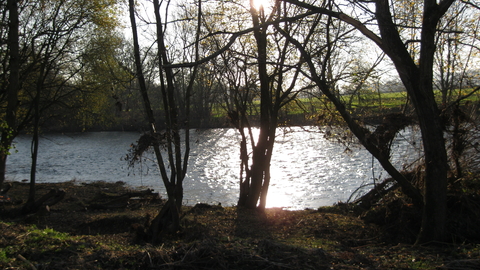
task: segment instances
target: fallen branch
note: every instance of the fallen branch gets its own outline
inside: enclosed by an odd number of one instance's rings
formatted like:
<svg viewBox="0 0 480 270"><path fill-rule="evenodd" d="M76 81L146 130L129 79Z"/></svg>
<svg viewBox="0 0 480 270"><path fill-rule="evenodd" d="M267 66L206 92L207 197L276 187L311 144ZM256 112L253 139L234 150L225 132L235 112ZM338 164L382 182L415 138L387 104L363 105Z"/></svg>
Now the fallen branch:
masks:
<svg viewBox="0 0 480 270"><path fill-rule="evenodd" d="M128 193L118 195L114 194L102 193L96 199L96 201L103 200L107 200L106 202L100 203L94 203L90 204L87 208L92 209L113 209L124 208L128 206L131 199L139 197L142 198L150 196L158 196L158 193L154 193L152 189L148 189L143 191L127 192Z"/></svg>
<svg viewBox="0 0 480 270"><path fill-rule="evenodd" d="M20 254L18 254L17 257L19 259L25 263L33 270L37 270L37 268L29 261L23 256Z"/></svg>
<svg viewBox="0 0 480 270"><path fill-rule="evenodd" d="M31 204L27 202L27 204L23 207L22 211L24 214L35 213L41 208L45 206L49 207L54 205L61 201L65 196L66 192L62 189L51 189L49 192L44 195L39 199Z"/></svg>
<svg viewBox="0 0 480 270"><path fill-rule="evenodd" d="M365 209L370 209L372 205L373 205L379 201L382 197L393 189L397 188L399 184L395 184L394 179L390 178L389 178L387 179L386 179L381 183L377 185L367 193L356 200L353 203ZM392 183L394 183L391 187L388 185Z"/></svg>

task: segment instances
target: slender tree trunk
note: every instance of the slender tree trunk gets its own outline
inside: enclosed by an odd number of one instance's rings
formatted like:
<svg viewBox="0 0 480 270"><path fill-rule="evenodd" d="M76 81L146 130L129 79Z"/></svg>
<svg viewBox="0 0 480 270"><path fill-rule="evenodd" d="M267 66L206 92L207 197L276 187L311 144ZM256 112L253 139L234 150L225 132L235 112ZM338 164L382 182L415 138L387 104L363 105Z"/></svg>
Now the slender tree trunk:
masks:
<svg viewBox="0 0 480 270"><path fill-rule="evenodd" d="M170 180L174 188L174 197L176 208L180 211L183 199L183 183L186 173L190 149L189 140L188 119L190 100L195 77L199 66L195 65L187 87L184 104L185 112L184 119L185 127L185 144L184 153L182 157L182 149L180 133L179 114L179 97L179 92L175 86L174 73L172 68L167 65L170 65L167 53L167 47L165 43L164 25L160 15L160 4L158 0L153 0L154 6L156 22L157 38L157 53L159 61L160 71L161 88L167 122L167 134L172 135L167 138L168 143L167 148L169 154L169 158L171 174ZM195 47L195 57L197 61L199 57L198 50L199 35L201 18L201 1L199 1L198 20Z"/></svg>
<svg viewBox="0 0 480 270"><path fill-rule="evenodd" d="M180 95L175 85L175 76L168 59L167 50L165 43L164 24L160 15L160 2L157 0L153 1L155 18L156 22L157 52L163 107L165 113L166 129L166 142L168 166L170 170L170 175L167 175L166 166L160 151L159 145L155 142L154 149L161 173L163 182L167 190L168 200L150 226L149 231L152 238L151 242L157 242L163 230L173 232L178 231L183 197L183 181L186 174L190 149L189 124L188 119L190 112L190 103L191 93L195 82L195 78L198 70L198 64L193 66L193 70L185 93L185 99L183 103L179 101ZM134 40L134 49L135 59L140 88L150 125L150 131L153 135L157 132L155 126L155 121L149 99L143 74L135 19L134 4L134 0L129 0L130 16ZM198 1L198 15L197 30L195 44L195 61L199 60L199 39L202 13L201 6L201 0ZM181 127L185 128L184 146L183 147L180 132ZM181 103L185 110L185 115L179 114L179 108L178 103ZM184 126L179 125L179 119L183 117L180 121Z"/></svg>
<svg viewBox="0 0 480 270"><path fill-rule="evenodd" d="M2 191L4 180L5 182L6 166L7 156L9 156L5 153L0 153L0 192ZM3 139L1 145L2 149L6 143L3 142ZM2 131L2 133L2 138L4 135ZM11 144L6 144L9 145ZM4 151L3 149L2 152Z"/></svg>
<svg viewBox="0 0 480 270"><path fill-rule="evenodd" d="M230 112L230 114L237 114L235 115L231 115L231 119L233 120L235 126L239 131L241 135L240 150L240 158L241 162L240 169L240 182L239 191L240 189L239 199L237 205L240 206L245 206L248 197L248 193L250 188L250 182L251 176L249 164L249 157L247 147L247 136L245 133L245 127L248 126L249 131L252 130L250 126L246 125L246 120L243 112L240 117L237 112Z"/></svg>
<svg viewBox="0 0 480 270"><path fill-rule="evenodd" d="M158 242L161 234L165 232L165 230L176 231L179 226L179 213L175 201L175 186L169 180L165 167L159 144L154 142L153 147L164 185L167 191L168 201L153 221L148 231L149 236L151 237L150 241L154 243ZM129 7L132 30L134 42L134 53L138 82L139 80L140 90L143 100L144 106L149 123L150 132L152 136L157 133L156 124L147 90L146 84L143 72L142 62L140 56L140 51L136 24L134 6L134 0L129 0Z"/></svg>
<svg viewBox="0 0 480 270"><path fill-rule="evenodd" d="M134 0L129 0L130 18L131 21L134 44L134 53L136 69L136 75L139 83L141 95L143 100L145 110L149 124L149 131L153 134L157 133L156 127L156 123L148 94L145 80L143 72L142 61L141 61L139 44L138 40L138 36L136 24L134 6ZM165 169L163 166L163 158L161 154L159 146L155 143L153 146L156 157L158 161L163 182L165 186L167 191L167 195L170 196L173 194L173 189L169 183L167 174Z"/></svg>
<svg viewBox="0 0 480 270"><path fill-rule="evenodd" d="M39 143L39 131L40 113L39 109L40 97L40 90L41 86L39 84L37 87L37 91L36 95L34 99L34 109L35 113L34 118L34 126L32 142L31 147L31 157L32 159L30 175L29 192L28 199L22 210L23 213L35 212L37 208L37 205L35 205L35 197L36 191L35 187L36 183L36 173L38 153Z"/></svg>
<svg viewBox="0 0 480 270"><path fill-rule="evenodd" d="M7 6L9 14L8 35L9 63L10 70L8 87L7 88L7 100L6 117L5 121L6 127L1 131L0 150L0 191L5 180L6 166L7 157L13 140L16 135L16 114L18 106L19 76L20 63L19 50L19 37L18 32L19 24L17 0L7 0Z"/></svg>
<svg viewBox="0 0 480 270"><path fill-rule="evenodd" d="M160 70L159 69L162 97L164 107L166 123L167 143L168 160L170 165L170 175L169 180L172 190L171 197L169 194L169 199L174 203L171 205L177 207L177 212L181 207L181 201L183 194L183 188L178 186L179 181L181 185L180 175L181 177L181 156L179 156L180 146L180 137L178 125L178 112L176 107L174 94L175 94L174 78L173 71L169 68L165 68L162 66L168 64L168 60L166 47L164 43L163 25L160 16L160 4L158 0L153 0L156 23L157 43L157 53Z"/></svg>
<svg viewBox="0 0 480 270"><path fill-rule="evenodd" d="M269 139L267 142L267 147L265 156L264 175L263 183L261 189L259 201L258 209L262 211L264 210L266 206L269 187L271 176L270 172L272 155L273 155L273 148L276 136L277 118L277 113L279 108L273 110L271 118L271 123L269 131Z"/></svg>
<svg viewBox="0 0 480 270"><path fill-rule="evenodd" d="M270 162L271 152L268 148L269 144L269 140L275 139L271 137L271 116L270 112L272 104L267 67L267 42L266 27L259 28L254 31L254 36L256 41L257 49L258 72L260 81L260 127L259 136L256 145L253 146L252 157L252 163L250 173L250 186L245 204L248 209L256 209L263 189L263 197L267 195L268 188L264 188L265 183L265 177L269 175L267 173ZM260 25L260 16L259 11L255 8L252 2L250 4L251 7L250 12L252 16L253 25L257 27ZM259 210L264 210L265 203L259 206ZM260 8L261 13L264 8Z"/></svg>

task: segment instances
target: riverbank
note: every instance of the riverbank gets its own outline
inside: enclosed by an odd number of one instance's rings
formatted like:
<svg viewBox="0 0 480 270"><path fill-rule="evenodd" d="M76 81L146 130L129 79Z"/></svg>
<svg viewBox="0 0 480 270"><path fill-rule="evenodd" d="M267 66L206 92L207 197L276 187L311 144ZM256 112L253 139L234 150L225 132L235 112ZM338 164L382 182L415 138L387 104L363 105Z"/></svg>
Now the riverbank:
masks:
<svg viewBox="0 0 480 270"><path fill-rule="evenodd" d="M148 216L154 216L164 201L155 196L145 196L129 197L125 202L124 195L134 193L122 183L107 183L103 182L85 183L71 181L62 183L37 185L37 197L41 196L53 188L63 189L66 193L64 200L47 210L28 216L17 215L21 205L20 200L27 199L28 183L13 182L8 194L17 204L0 205L1 220L0 225L0 269L7 269L434 269L448 264L454 269L459 265L467 269L465 265L479 263L475 259L480 258L480 246L471 244L443 245L425 247L387 241L382 228L365 222L346 208L341 206L298 211L286 211L279 209L268 209L265 214L235 208L200 204L194 207L185 207L181 231L165 239L162 245L154 246L139 241L135 234L135 227L143 224Z"/></svg>

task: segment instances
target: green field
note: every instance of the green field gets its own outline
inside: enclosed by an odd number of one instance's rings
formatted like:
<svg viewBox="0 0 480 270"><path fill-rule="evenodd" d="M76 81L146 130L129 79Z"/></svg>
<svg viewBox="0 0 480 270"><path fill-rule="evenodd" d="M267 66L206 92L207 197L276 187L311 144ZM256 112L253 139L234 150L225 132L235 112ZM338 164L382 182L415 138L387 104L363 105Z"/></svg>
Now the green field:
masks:
<svg viewBox="0 0 480 270"><path fill-rule="evenodd" d="M408 96L406 92L394 92L392 93L381 93L380 95L377 93L372 93L364 94L357 96L353 97L352 107L383 107L388 108L401 107L405 105L407 101L407 96ZM467 102L478 102L480 98L480 92L476 93L472 93L473 89L464 89L460 90L456 90L451 93L448 98L448 103L451 103L461 99L461 103L464 104ZM434 93L438 104L442 103L442 93L438 90ZM349 100L352 96L345 96L343 100Z"/></svg>
<svg viewBox="0 0 480 270"><path fill-rule="evenodd" d="M358 95L342 95L341 98L347 109L356 117L378 117L390 112L401 112L409 103L406 92L393 92L385 93L369 92ZM325 98L320 97L318 98L299 98L285 105L280 111L280 118L292 118L297 119L289 124L306 124L294 122L300 119L311 119L316 119L320 116L328 119L338 118L336 111L332 103ZM465 104L469 102L477 103L480 99L480 92L473 92L472 88L453 91L449 97L449 105L460 99L460 104ZM212 116L217 119L226 118L225 104L221 104L213 107L212 112ZM260 101L257 99L252 102L252 106L248 110L248 114L254 118L259 115L260 109ZM435 91L437 102L441 108L442 100L442 96L440 91Z"/></svg>

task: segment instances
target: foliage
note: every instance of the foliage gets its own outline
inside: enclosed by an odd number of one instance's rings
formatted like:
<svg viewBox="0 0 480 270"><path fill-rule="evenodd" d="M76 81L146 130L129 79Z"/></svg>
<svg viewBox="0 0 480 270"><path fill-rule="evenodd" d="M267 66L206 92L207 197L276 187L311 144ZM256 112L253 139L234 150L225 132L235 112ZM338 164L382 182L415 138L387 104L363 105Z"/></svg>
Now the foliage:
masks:
<svg viewBox="0 0 480 270"><path fill-rule="evenodd" d="M63 0L55 1L19 2L19 9L20 30L22 34L19 41L21 54L18 60L20 67L20 81L19 94L20 106L16 116L17 120L18 131L28 129L33 118L34 98L39 95L41 122L52 124L52 119L56 119L57 123L63 120L62 116L72 115L72 110L76 110L80 107L89 107L87 100L80 104L74 99L87 91L80 82L78 75L81 70L88 67L81 62L88 43L101 33L111 35L118 26L116 0L74 1ZM4 74L8 74L10 66L3 65ZM1 24L3 34L7 24ZM96 100L101 99L98 94ZM69 117L70 122L74 117Z"/></svg>
<svg viewBox="0 0 480 270"><path fill-rule="evenodd" d="M6 135L8 139L13 139L14 135L13 133L13 129L9 127L5 120L0 120L0 133ZM15 145L10 145L8 148L4 149L4 147L0 145L0 152L6 155L10 155L11 154L10 150L15 148Z"/></svg>
<svg viewBox="0 0 480 270"><path fill-rule="evenodd" d="M157 133L153 134L153 135L149 133L145 133L138 139L136 144L132 144L127 155L126 154L125 159L128 163L129 167L134 167L137 163L141 162L142 156L146 151L150 148L154 146L160 146L165 151L167 142L166 137L166 133L161 134Z"/></svg>

